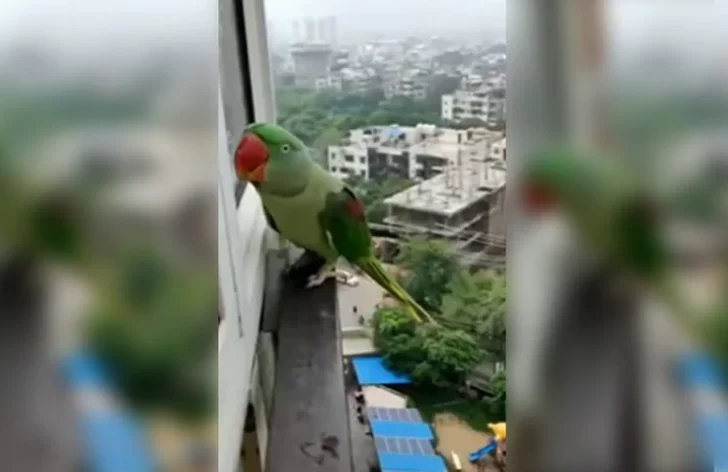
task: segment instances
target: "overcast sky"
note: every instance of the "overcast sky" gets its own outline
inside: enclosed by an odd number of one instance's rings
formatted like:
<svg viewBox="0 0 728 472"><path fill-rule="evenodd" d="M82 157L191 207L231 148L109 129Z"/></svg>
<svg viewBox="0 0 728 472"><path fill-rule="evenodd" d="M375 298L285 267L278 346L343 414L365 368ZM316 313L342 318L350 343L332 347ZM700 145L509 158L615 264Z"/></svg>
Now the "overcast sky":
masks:
<svg viewBox="0 0 728 472"><path fill-rule="evenodd" d="M50 44L64 51L80 52L114 48L119 45L142 49L151 43L167 41L171 39L217 38L216 22L217 0L0 0L0 47L16 44L19 38L30 38ZM386 35L415 33L451 35L461 31L490 31L497 36L504 36L506 20L506 0L266 0L267 13L275 29L282 33L290 32L293 21L309 16L315 17L329 15L337 16L340 37L369 33ZM691 44L698 49L727 49L728 0L613 0L618 6L612 13L611 42L628 47L630 43L644 42L646 36L659 37L663 41Z"/></svg>
<svg viewBox="0 0 728 472"><path fill-rule="evenodd" d="M107 48L113 50L122 45L128 48L142 48L147 44L202 38L216 41L217 0L0 0L0 47L13 45L20 41L38 41L54 47L66 53L90 51Z"/></svg>
<svg viewBox="0 0 728 472"><path fill-rule="evenodd" d="M376 33L391 34L400 31L406 34L420 32L428 34L456 34L462 31L492 31L496 35L505 36L506 0L364 0L266 0L266 6L269 18L274 22L276 28L290 32L292 22L308 16L314 17L332 15L337 17L339 33L342 37L348 34Z"/></svg>

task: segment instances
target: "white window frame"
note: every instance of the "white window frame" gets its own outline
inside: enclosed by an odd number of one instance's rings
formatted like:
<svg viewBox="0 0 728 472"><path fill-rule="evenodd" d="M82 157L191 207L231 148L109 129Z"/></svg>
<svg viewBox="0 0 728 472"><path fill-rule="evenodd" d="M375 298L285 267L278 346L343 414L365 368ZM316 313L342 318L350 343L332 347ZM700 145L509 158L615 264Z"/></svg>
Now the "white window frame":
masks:
<svg viewBox="0 0 728 472"><path fill-rule="evenodd" d="M219 326L218 345L218 472L233 472L241 470L240 455L246 414L249 403L254 400L259 406L256 358L266 270L266 250L271 247L277 247L278 241L267 227L259 196L252 186L245 187L239 204L236 209L231 153L232 147L246 125L253 121L275 121L274 91L271 78L263 0L220 0L220 82L218 99L219 235L219 284L222 318ZM241 25L239 11L243 12Z"/></svg>
<svg viewBox="0 0 728 472"><path fill-rule="evenodd" d="M240 446L242 442L245 416L248 405L255 359L263 297L263 285L265 277L265 233L266 225L257 193L246 188L240 206L240 211L236 211L231 166L224 123L225 119L220 104L219 109L219 219L219 279L223 318L219 327L218 344L218 470L233 472L238 468Z"/></svg>

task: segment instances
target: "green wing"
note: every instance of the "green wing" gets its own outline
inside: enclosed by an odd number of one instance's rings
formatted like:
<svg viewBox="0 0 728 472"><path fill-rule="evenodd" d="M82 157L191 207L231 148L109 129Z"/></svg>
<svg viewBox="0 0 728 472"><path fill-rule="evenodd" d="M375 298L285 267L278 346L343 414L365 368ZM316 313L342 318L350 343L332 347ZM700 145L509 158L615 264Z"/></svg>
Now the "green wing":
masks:
<svg viewBox="0 0 728 472"><path fill-rule="evenodd" d="M324 209L320 215L321 223L331 243L340 255L352 263L372 255L372 239L369 231L364 208L361 202L350 188L345 187L339 192L332 193L328 195Z"/></svg>
<svg viewBox="0 0 728 472"><path fill-rule="evenodd" d="M351 189L345 187L342 191L329 194L324 210L320 216L322 225L331 243L340 255L361 269L378 284L404 305L416 321L420 322L427 321L434 322L432 316L414 300L385 269L372 252L372 241L363 206Z"/></svg>

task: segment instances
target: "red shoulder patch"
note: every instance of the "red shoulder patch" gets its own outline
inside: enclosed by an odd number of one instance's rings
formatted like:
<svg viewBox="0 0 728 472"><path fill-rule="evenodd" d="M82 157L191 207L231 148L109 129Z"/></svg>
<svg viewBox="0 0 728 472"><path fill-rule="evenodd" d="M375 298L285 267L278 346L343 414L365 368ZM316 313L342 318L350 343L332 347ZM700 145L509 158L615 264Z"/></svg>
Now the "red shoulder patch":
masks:
<svg viewBox="0 0 728 472"><path fill-rule="evenodd" d="M357 200L352 198L347 200L345 203L345 208L349 214L357 219L364 219L365 212L362 204Z"/></svg>

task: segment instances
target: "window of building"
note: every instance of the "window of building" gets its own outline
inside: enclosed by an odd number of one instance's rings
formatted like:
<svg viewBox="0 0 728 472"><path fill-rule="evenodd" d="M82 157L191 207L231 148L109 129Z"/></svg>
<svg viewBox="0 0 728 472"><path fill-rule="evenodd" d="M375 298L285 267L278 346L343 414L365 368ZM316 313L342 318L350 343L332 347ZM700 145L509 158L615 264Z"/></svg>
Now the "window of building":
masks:
<svg viewBox="0 0 728 472"><path fill-rule="evenodd" d="M219 24L220 84L218 104L218 185L219 199L218 212L219 290L223 315L219 324L218 347L218 471L231 472L238 470L246 414L251 390L262 305L265 274L265 250L269 241L267 226L260 204L260 200L251 186L237 183L232 168L231 154L246 125L254 121L275 121L271 83L268 74L270 69L265 31L260 25L265 23L262 13L262 0L220 0Z"/></svg>
<svg viewBox="0 0 728 472"><path fill-rule="evenodd" d="M373 185L361 183L357 190L376 188L376 184L381 184L382 192L387 191L391 180L392 194L402 190L394 189L416 174L423 179L432 178L454 166L454 158L430 157L420 169L410 157L415 152L405 153L418 138L426 138L426 152L440 156L455 154L456 139L454 129L438 130L442 116L458 119L463 114L473 116L472 91L464 91L469 81L461 81L461 77L479 72L490 41L471 46L463 39L448 38L440 44L425 34L405 41L405 35L392 41L374 41L378 25L371 25L372 36L341 31L341 45L349 50L346 68L353 71L352 78L342 92L316 92L315 79L305 92L293 86L285 90L279 86L277 100L281 120L311 148L322 142L337 143L328 153L328 169L339 178L354 176L357 181L369 178ZM291 72L296 75L297 67L312 58L295 57L290 52L292 43L311 47L307 52L313 55L317 48L324 50L318 57L322 66L309 69L325 75L327 61L340 57L336 51L337 33L329 28L330 18L320 17L278 19L275 15L289 5L288 14L298 5L294 0L261 0L266 2L269 19L276 30L280 24L280 36L271 33L271 42L289 62ZM405 0L393 0L390 15L404 21L418 22L410 7L405 9ZM452 67L431 67L431 58L448 53L454 56ZM336 5L336 12L364 11L368 7L349 2L344 5ZM414 197L417 208L428 207L426 194ZM381 64L374 73L390 76L371 79L367 75L375 62ZM434 185L430 199L440 200L439 194L450 190ZM432 225L432 235L442 233L442 228L432 224L433 217L419 223ZM336 121L340 133L331 133L331 127L324 116ZM482 80L474 76L471 90L477 90ZM484 13L489 8L475 5L472 12ZM350 146L336 140L342 135L350 138ZM461 42L462 51L453 53L455 41ZM482 145L480 158L486 158L488 149ZM413 232L401 230L403 239ZM417 73L421 61L425 72ZM465 129L454 124L446 128ZM436 224L446 224L441 218ZM340 25L346 24L342 15ZM428 103L416 102L424 98ZM410 55L400 49L409 49ZM415 129L421 123L425 128ZM431 202L430 207L441 206ZM448 96L441 93L447 88Z"/></svg>

